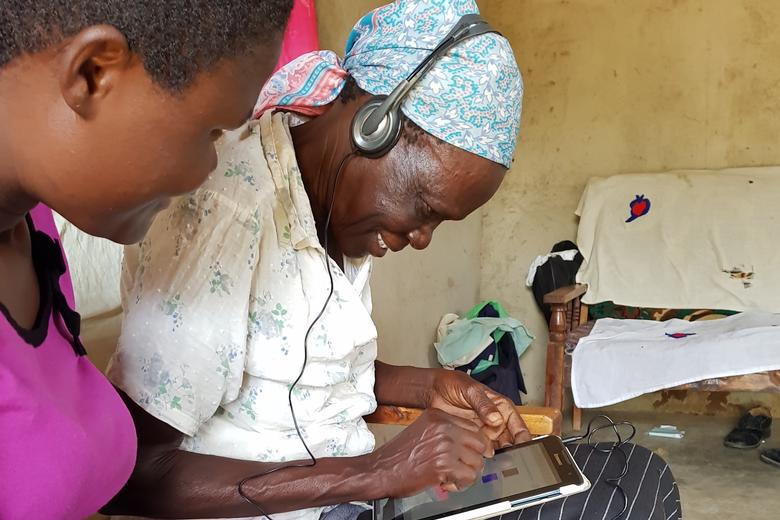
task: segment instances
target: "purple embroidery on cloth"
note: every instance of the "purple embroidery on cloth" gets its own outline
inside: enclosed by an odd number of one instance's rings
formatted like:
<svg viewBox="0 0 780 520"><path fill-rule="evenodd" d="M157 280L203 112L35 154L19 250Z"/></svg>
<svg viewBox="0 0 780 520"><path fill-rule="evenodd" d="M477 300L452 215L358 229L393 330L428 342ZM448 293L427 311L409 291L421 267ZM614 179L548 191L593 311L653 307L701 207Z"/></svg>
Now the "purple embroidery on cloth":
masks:
<svg viewBox="0 0 780 520"><path fill-rule="evenodd" d="M678 332L674 333L665 333L666 336L670 338L677 339L682 339L691 336L696 335L696 333L687 333Z"/></svg>

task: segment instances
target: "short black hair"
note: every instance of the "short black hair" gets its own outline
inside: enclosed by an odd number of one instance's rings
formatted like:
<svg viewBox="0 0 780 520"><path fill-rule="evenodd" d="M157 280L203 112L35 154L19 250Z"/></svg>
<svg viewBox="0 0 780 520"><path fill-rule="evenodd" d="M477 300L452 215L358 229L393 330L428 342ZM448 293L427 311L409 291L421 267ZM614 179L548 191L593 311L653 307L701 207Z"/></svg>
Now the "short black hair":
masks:
<svg viewBox="0 0 780 520"><path fill-rule="evenodd" d="M131 50L141 59L145 69L156 83L171 91L179 91L188 86L199 72L207 70L222 59L240 55L259 43L270 40L286 27L293 0L0 0L0 69L22 54L38 52L92 25L107 24L116 28L124 34Z"/></svg>
<svg viewBox="0 0 780 520"><path fill-rule="evenodd" d="M431 140L437 144L442 144L445 142L433 135L427 132L401 112L400 116L403 127L401 134L402 138L411 144L416 144L421 136L426 136L433 139ZM356 99L364 95L370 95L362 89L351 75L347 75L344 87L340 93L339 98L343 104Z"/></svg>

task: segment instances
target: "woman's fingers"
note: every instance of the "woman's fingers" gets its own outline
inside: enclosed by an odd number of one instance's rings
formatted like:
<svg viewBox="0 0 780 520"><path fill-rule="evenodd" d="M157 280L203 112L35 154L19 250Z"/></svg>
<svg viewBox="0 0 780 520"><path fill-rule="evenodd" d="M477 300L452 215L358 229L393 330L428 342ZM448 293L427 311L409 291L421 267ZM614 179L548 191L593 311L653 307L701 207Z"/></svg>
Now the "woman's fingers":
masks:
<svg viewBox="0 0 780 520"><path fill-rule="evenodd" d="M527 442L531 440L531 436L525 423L512 402L504 396L489 390L488 392L490 396L494 401L504 420L504 424L510 435L513 443Z"/></svg>
<svg viewBox="0 0 780 520"><path fill-rule="evenodd" d="M494 427L498 427L504 422L502 413L496 404L488 395L486 391L488 388L480 384L472 386L465 391L464 396L470 407L474 410L481 421L485 424Z"/></svg>

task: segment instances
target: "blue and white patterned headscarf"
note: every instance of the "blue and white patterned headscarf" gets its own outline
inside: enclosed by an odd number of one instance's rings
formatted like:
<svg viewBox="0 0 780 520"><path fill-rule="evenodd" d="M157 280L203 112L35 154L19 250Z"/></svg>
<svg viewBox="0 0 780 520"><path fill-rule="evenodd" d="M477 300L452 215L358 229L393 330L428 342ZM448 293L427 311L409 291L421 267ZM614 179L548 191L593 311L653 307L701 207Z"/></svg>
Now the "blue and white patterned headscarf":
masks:
<svg viewBox="0 0 780 520"><path fill-rule="evenodd" d="M387 95L431 52L464 14L479 13L474 0L397 0L367 14L357 22L348 38L345 56L340 62L332 52L320 51L304 55L279 70L263 88L255 115L275 107L314 116L336 98L343 87L347 74L352 76L360 88L373 95ZM449 50L415 86L401 104L402 112L425 131L457 147L509 167L515 147L520 120L523 91L522 79L508 41L501 36L492 33L469 38Z"/></svg>

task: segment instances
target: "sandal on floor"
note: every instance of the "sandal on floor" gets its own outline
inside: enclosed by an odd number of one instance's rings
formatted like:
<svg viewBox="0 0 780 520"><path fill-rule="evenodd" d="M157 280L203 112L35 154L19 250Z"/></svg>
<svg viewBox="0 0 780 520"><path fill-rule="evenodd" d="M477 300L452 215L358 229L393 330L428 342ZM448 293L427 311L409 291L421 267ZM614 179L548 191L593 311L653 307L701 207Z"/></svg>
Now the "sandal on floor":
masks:
<svg viewBox="0 0 780 520"><path fill-rule="evenodd" d="M739 449L751 449L756 448L766 439L770 436L772 419L763 409L755 409L748 412L741 417L736 428L729 433L724 440L724 446Z"/></svg>
<svg viewBox="0 0 780 520"><path fill-rule="evenodd" d="M768 449L762 451L760 455L760 459L764 462L775 466L780 467L780 449Z"/></svg>

